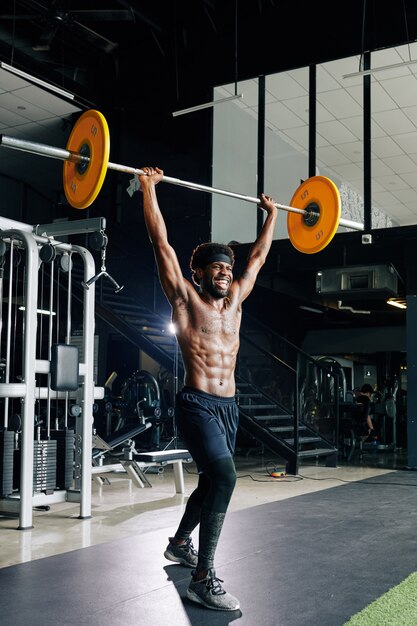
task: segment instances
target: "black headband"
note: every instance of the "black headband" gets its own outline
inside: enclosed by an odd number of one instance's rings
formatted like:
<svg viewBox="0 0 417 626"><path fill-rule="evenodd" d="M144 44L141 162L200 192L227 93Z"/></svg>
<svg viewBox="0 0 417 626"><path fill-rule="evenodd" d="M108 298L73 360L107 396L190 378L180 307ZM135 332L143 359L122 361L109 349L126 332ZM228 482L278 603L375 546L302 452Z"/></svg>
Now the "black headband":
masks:
<svg viewBox="0 0 417 626"><path fill-rule="evenodd" d="M232 265L234 265L230 256L224 253L211 253L209 252L204 258L204 264L208 264L216 262L223 262Z"/></svg>

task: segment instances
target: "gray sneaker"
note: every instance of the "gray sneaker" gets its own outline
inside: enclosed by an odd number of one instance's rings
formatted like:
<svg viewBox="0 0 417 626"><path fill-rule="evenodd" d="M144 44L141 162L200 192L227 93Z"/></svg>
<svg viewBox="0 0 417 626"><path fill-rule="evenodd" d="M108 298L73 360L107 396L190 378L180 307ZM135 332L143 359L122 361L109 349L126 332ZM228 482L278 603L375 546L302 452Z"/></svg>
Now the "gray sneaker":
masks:
<svg viewBox="0 0 417 626"><path fill-rule="evenodd" d="M206 577L200 581L195 581L193 577L187 590L187 598L201 604L206 607L212 609L217 610L234 611L240 608L240 604L237 598L224 590L221 584L223 581L216 577L215 568L210 568Z"/></svg>
<svg viewBox="0 0 417 626"><path fill-rule="evenodd" d="M176 545L172 542L173 538L169 537L169 543L164 553L165 558L169 560L180 564L185 566L194 568L197 566L198 558L198 553L195 549L193 545L192 541L190 537L182 544Z"/></svg>

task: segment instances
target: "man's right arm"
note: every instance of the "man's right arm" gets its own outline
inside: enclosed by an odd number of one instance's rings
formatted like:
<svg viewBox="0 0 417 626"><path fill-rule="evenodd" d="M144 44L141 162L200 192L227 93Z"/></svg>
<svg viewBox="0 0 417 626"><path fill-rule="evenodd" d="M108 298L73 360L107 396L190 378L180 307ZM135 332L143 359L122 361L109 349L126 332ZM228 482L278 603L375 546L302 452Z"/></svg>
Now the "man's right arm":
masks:
<svg viewBox="0 0 417 626"><path fill-rule="evenodd" d="M143 205L145 224L153 247L156 260L158 266L159 276L164 293L171 304L179 298L185 300L187 297L187 290L186 281L183 276L176 253L169 243L166 226L158 202L156 191L156 185L163 179L163 171L158 168L144 167L143 170L147 174L139 177L143 194Z"/></svg>

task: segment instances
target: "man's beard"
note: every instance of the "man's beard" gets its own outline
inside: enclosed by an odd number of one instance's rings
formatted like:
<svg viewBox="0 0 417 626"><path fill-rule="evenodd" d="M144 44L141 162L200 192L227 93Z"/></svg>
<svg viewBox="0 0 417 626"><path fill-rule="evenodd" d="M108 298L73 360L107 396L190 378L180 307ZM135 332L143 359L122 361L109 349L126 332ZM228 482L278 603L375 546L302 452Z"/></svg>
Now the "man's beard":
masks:
<svg viewBox="0 0 417 626"><path fill-rule="evenodd" d="M217 299L220 299L228 296L229 295L230 287L230 283L226 289L224 289L220 290L216 285L214 281L210 281L206 286L206 291L213 297Z"/></svg>

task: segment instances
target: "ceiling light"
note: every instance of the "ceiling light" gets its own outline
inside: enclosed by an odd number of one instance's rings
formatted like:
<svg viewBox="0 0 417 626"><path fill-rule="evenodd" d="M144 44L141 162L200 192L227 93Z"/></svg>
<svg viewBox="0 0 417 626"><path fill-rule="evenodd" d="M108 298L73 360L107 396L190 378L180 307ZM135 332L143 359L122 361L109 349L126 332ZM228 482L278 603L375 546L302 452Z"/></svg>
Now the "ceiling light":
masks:
<svg viewBox="0 0 417 626"><path fill-rule="evenodd" d="M410 60L406 61L403 61L399 63L372 68L351 73L342 76L343 79L360 76L364 76L371 75L377 72L381 71L394 69L408 66L417 63L417 60Z"/></svg>
<svg viewBox="0 0 417 626"><path fill-rule="evenodd" d="M41 315L54 316L56 315L56 312L44 309L37 309L37 313ZM24 311L26 310L26 307L22 305L23 306L19 306L19 310Z"/></svg>
<svg viewBox="0 0 417 626"><path fill-rule="evenodd" d="M44 88L67 98L74 100L75 96L71 93L60 88L52 84L46 82L25 72L7 64L3 62L0 62L0 67L5 70L22 78L30 82L38 85Z"/></svg>
<svg viewBox="0 0 417 626"><path fill-rule="evenodd" d="M342 301L338 301L338 309L341 310L347 310L355 314L369 314L372 312L368 310L358 310L353 308L352 306L345 305L344 306Z"/></svg>
<svg viewBox="0 0 417 626"><path fill-rule="evenodd" d="M207 108L213 107L215 105L226 102L242 98L244 94L237 94L232 96L223 98L207 103L180 110L172 112L172 116L174 117L201 110Z"/></svg>
<svg viewBox="0 0 417 626"><path fill-rule="evenodd" d="M391 298L387 300L387 304L402 309L407 309L407 305L405 299Z"/></svg>

